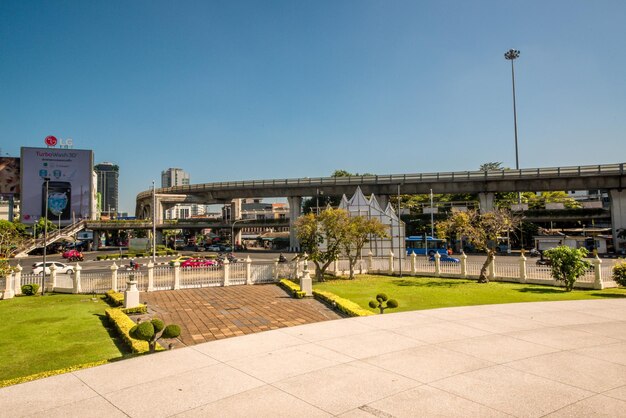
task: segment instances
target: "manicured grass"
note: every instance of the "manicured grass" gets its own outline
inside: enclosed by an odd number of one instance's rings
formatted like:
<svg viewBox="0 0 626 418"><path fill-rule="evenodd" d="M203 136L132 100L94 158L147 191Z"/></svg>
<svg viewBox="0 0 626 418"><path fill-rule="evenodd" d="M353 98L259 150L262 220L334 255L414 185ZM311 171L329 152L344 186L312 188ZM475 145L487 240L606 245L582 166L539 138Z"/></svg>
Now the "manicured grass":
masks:
<svg viewBox="0 0 626 418"><path fill-rule="evenodd" d="M354 302L364 308L374 312L378 310L369 308L368 302L374 299L378 293L386 293L388 297L398 300L399 308L389 309L387 313L396 312L458 306L523 302L554 301L626 297L626 289L584 290L574 290L568 293L562 288L546 286L496 282L481 284L470 280L435 278L406 277L402 278L385 276L362 275L353 280L341 279L314 284L314 289L328 291Z"/></svg>
<svg viewBox="0 0 626 418"><path fill-rule="evenodd" d="M108 305L99 298L93 300L89 295L55 295L20 297L0 301L0 322L2 329L0 339L0 380L10 379L47 371L61 369L81 364L114 359L127 354L126 348L117 342L114 334L110 334L105 325L106 318L103 311Z"/></svg>

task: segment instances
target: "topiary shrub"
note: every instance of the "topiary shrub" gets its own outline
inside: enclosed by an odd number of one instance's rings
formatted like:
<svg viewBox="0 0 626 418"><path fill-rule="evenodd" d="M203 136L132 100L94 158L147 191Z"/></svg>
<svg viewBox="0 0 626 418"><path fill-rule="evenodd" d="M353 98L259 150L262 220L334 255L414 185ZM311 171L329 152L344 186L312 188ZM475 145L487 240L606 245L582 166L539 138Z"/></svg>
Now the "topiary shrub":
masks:
<svg viewBox="0 0 626 418"><path fill-rule="evenodd" d="M397 308L399 303L394 299L389 299L387 295L383 293L379 293L381 294L377 294L376 299L369 302L369 306L374 309L378 308L380 310L380 314L383 314L385 309L392 308Z"/></svg>
<svg viewBox="0 0 626 418"><path fill-rule="evenodd" d="M574 249L563 245L546 251L544 255L549 258L551 265L551 274L555 280L564 282L566 291L572 291L575 283L578 278L584 275L591 266L590 262L583 258L589 253L585 248Z"/></svg>
<svg viewBox="0 0 626 418"><path fill-rule="evenodd" d="M33 283L29 284L26 284L21 286L21 291L23 295L29 296L36 295L38 292L40 287L39 284Z"/></svg>
<svg viewBox="0 0 626 418"><path fill-rule="evenodd" d="M154 318L150 321L142 322L134 326L130 329L129 334L132 338L148 342L150 352L156 351L157 341L162 338L175 338L179 336L181 331L178 325L173 324L166 326L163 321L157 318Z"/></svg>
<svg viewBox="0 0 626 418"><path fill-rule="evenodd" d="M622 261L622 262L617 263L614 265L612 277L615 282L619 285L623 287L626 287L626 261Z"/></svg>

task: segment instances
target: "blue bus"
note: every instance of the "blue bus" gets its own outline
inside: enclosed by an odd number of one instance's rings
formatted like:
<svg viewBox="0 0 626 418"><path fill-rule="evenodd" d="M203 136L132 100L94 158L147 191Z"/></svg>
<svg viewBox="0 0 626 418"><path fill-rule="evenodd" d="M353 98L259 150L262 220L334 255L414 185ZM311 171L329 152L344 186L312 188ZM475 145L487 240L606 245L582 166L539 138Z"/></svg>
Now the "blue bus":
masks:
<svg viewBox="0 0 626 418"><path fill-rule="evenodd" d="M415 254L418 255L433 255L437 252L442 255L448 254L446 240L434 238L430 236L421 235L419 236L410 236L405 239L407 255Z"/></svg>

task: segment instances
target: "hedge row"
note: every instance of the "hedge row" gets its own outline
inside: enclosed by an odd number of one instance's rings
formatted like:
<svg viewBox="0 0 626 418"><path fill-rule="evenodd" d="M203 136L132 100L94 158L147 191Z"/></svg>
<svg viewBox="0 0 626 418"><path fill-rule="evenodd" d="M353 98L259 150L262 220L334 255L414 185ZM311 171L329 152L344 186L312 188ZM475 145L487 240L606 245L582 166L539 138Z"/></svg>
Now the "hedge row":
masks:
<svg viewBox="0 0 626 418"><path fill-rule="evenodd" d="M148 342L131 338L129 334L131 328L136 325L120 308L110 308L105 310L107 317L115 328L126 344L129 346L133 353L144 353L149 352ZM157 343L157 350L162 350L163 348Z"/></svg>
<svg viewBox="0 0 626 418"><path fill-rule="evenodd" d="M141 252L129 253L131 252L124 254L111 254L99 255L95 258L98 260L111 260L126 259L138 257L148 257L152 255L152 252ZM156 251L156 256L161 256L176 255L177 253L176 251L169 249L164 250L160 250Z"/></svg>
<svg viewBox="0 0 626 418"><path fill-rule="evenodd" d="M356 316L365 316L374 315L374 313L368 310L361 307L357 304L349 300L340 297L330 292L321 291L313 290L313 294L315 298L319 299L328 304L339 311L349 316L355 317Z"/></svg>
<svg viewBox="0 0 626 418"><path fill-rule="evenodd" d="M107 364L110 360L102 360L93 362L70 366L66 368L59 369L42 372L26 376L17 377L12 379L0 380L0 388L3 387L19 384L39 379L57 375L71 372L83 369L97 366Z"/></svg>
<svg viewBox="0 0 626 418"><path fill-rule="evenodd" d="M279 281L279 286L289 293L290 293L293 298L299 299L304 298L306 294L305 292L300 290L300 286L293 282L287 279L283 279Z"/></svg>

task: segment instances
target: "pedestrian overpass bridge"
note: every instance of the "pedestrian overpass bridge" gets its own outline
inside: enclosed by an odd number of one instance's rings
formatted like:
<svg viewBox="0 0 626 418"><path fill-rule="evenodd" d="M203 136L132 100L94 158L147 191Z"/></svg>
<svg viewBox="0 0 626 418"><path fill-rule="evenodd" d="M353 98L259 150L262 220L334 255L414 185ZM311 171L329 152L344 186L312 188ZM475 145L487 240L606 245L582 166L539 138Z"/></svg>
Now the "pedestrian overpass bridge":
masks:
<svg viewBox="0 0 626 418"><path fill-rule="evenodd" d="M287 198L290 207L289 218L291 222L299 217L303 197L313 197L321 195L352 195L358 185L366 195L375 194L384 208L389 196L400 194L428 194L431 190L438 194L478 193L481 211L493 210L495 192L525 192L603 189L609 191L611 199L611 213L614 243L619 243L615 233L626 226L626 174L623 163L611 164L536 168L403 174L339 177L325 177L236 181L195 184L143 191L136 196L136 216L141 219L151 219L154 213L156 223L162 223L164 211L178 204L231 204L233 219L239 219L240 215L238 200L244 198ZM292 230L292 248L297 246L295 234Z"/></svg>

